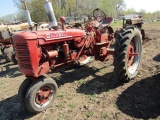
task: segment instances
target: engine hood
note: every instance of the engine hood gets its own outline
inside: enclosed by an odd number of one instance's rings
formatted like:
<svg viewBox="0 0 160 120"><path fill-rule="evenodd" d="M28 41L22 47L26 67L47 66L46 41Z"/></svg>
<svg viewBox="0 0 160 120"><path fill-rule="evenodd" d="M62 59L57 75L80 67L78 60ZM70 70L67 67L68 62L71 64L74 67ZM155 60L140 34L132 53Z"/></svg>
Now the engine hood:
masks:
<svg viewBox="0 0 160 120"><path fill-rule="evenodd" d="M14 33L12 37L14 39L26 40L29 39L27 40L38 39L42 39L46 41L58 40L67 39L73 39L77 37L85 37L86 35L85 31L84 30L76 29L68 29L64 31L62 30L56 30L58 31L52 30L36 31L30 31L22 32Z"/></svg>
<svg viewBox="0 0 160 120"><path fill-rule="evenodd" d="M34 32L37 36L39 38L45 39L46 41L50 40L54 40L70 38L81 37L86 36L86 34L84 30L76 29L68 29L64 31L62 30L57 30L59 31L52 30L42 31L38 31Z"/></svg>
<svg viewBox="0 0 160 120"><path fill-rule="evenodd" d="M14 41L16 39L22 41L20 40L25 40L29 39L27 40L37 39L37 35L33 32L28 31L24 32L20 31L20 32L11 33L13 34L12 37Z"/></svg>

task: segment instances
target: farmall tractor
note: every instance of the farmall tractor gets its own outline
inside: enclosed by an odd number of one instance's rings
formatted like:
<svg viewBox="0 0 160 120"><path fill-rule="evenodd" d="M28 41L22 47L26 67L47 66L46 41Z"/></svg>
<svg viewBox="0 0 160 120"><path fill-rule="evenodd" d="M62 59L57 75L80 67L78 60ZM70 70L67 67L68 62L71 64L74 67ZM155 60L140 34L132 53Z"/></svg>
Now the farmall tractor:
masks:
<svg viewBox="0 0 160 120"><path fill-rule="evenodd" d="M49 17L50 23L53 29L44 31L35 31L23 32L13 35L14 44L19 67L19 69L26 77L19 89L18 94L21 104L31 112L36 113L40 112L44 110L50 106L56 97L58 87L56 83L53 79L45 77L44 75L49 72L53 69L61 67L70 64L74 64L74 63L82 65L87 64L93 56L97 60L104 62L111 58L112 54L114 57L114 68L117 78L123 82L128 82L137 75L140 63L142 47L142 37L141 33L139 29L136 25L130 25L114 33L112 28L109 25L113 19L110 17L106 17L105 13L99 9L95 9L93 12L94 21L91 20L87 22L85 30L80 29L68 28L68 30L65 26L65 17L60 18L62 28L60 29L57 28L57 23L51 3L47 0L45 0L44 6ZM114 49L110 47L114 39L116 41Z"/></svg>

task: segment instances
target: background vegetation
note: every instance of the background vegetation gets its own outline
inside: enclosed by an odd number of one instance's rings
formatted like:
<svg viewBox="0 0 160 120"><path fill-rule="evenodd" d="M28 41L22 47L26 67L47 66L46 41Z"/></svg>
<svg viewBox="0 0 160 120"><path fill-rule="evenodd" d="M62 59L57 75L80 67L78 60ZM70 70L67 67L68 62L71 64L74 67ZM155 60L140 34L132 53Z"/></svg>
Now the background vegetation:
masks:
<svg viewBox="0 0 160 120"><path fill-rule="evenodd" d="M136 11L132 8L130 9L126 9L126 6L124 0L50 0L53 6L55 13L57 19L59 20L60 16L82 17L85 15L90 16L88 15L92 15L92 11L96 8L100 8L101 9L109 16L116 18L120 15L133 14L138 13L142 15L143 17L143 19L158 19L156 18L160 17L160 11L157 11L153 13L149 13L144 10ZM30 12L32 20L35 22L39 22L48 21L48 17L46 15L44 8L44 0L26 0L28 8ZM25 20L24 11L24 7L23 0L13 0L15 4L19 10L19 12L15 14L8 15L0 18L0 22L7 23L12 22L21 21Z"/></svg>

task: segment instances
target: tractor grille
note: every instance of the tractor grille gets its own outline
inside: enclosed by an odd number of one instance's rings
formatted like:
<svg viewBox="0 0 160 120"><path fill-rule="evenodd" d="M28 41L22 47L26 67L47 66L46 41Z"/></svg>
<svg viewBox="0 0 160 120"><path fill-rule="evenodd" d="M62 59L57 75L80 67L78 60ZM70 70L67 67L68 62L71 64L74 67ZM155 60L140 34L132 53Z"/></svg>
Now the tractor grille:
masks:
<svg viewBox="0 0 160 120"><path fill-rule="evenodd" d="M18 53L17 57L18 55L19 65L20 69L32 69L31 63L30 54L29 50L28 45L27 43L17 43L16 45L17 55Z"/></svg>

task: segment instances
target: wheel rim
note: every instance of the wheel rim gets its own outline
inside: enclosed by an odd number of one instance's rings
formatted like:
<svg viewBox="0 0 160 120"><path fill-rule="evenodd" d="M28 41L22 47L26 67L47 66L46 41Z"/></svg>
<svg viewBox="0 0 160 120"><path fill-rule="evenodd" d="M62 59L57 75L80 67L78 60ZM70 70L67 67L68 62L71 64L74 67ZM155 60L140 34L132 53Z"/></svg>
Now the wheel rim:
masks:
<svg viewBox="0 0 160 120"><path fill-rule="evenodd" d="M134 74L137 70L139 66L141 54L141 46L140 42L141 42L139 38L139 36L135 36L131 41L128 47L127 58L127 63L128 71L130 74Z"/></svg>
<svg viewBox="0 0 160 120"><path fill-rule="evenodd" d="M36 106L42 108L40 107L44 107L48 105L48 103L49 105L52 100L54 95L53 96L53 91L50 87L46 86L45 86L41 88L40 89L36 95L35 98L35 104Z"/></svg>

